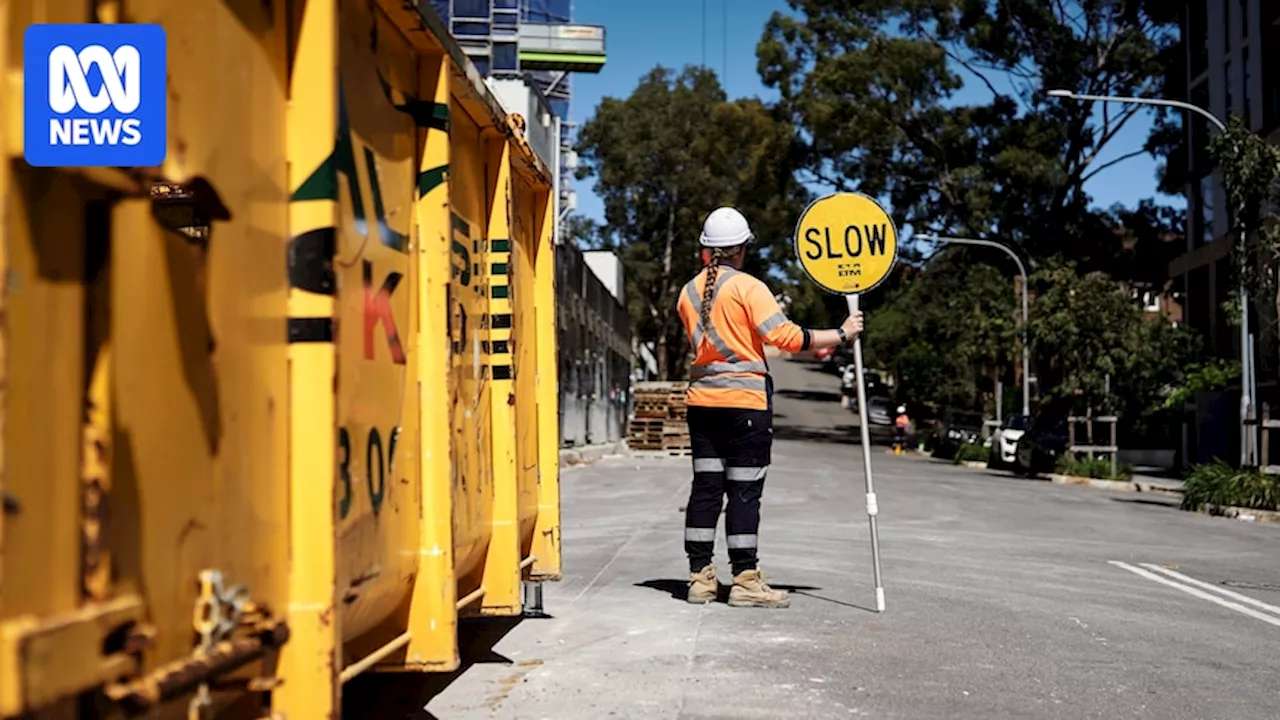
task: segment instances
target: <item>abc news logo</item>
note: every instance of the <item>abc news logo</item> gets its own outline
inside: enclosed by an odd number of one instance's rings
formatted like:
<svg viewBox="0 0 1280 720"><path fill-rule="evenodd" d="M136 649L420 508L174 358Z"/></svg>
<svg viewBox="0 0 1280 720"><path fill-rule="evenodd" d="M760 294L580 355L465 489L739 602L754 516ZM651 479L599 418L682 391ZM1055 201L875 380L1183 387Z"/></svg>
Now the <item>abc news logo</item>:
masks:
<svg viewBox="0 0 1280 720"><path fill-rule="evenodd" d="M33 166L99 167L152 167L163 163L167 150L167 97L166 40L163 28L157 25L127 24L45 24L29 26L24 37L24 156Z"/></svg>
<svg viewBox="0 0 1280 720"><path fill-rule="evenodd" d="M77 110L96 116L111 108L121 115L129 115L137 111L141 103L140 53L134 45L121 45L113 53L100 45L91 45L77 52L68 45L58 45L49 54L49 107L55 113L65 116ZM49 138L50 145L137 145L142 139L142 120L135 117L63 117L50 119ZM95 93L90 88L86 70L96 67L101 75L101 88Z"/></svg>

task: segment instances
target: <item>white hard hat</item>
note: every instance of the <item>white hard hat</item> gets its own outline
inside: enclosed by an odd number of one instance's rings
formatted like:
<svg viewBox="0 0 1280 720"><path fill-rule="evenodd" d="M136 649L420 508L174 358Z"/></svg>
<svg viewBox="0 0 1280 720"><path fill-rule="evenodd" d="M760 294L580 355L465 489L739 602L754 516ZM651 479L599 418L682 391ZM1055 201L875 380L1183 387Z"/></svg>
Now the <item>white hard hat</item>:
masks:
<svg viewBox="0 0 1280 720"><path fill-rule="evenodd" d="M737 210L729 207L720 207L710 213L704 222L703 229L699 239L700 244L704 247L713 248L724 248L737 246L754 239L746 218Z"/></svg>
<svg viewBox="0 0 1280 720"><path fill-rule="evenodd" d="M905 406L900 406L896 409L898 413L904 413L907 411L906 410Z"/></svg>

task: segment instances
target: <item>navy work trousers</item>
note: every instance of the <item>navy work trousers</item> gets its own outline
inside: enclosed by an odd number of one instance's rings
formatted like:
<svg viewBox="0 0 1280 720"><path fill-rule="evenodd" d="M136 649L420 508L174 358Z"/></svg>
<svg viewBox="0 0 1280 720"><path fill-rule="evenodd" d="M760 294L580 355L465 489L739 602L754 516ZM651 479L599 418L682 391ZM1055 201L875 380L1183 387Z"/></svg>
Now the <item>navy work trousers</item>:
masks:
<svg viewBox="0 0 1280 720"><path fill-rule="evenodd" d="M728 552L734 575L756 568L761 495L770 460L773 433L772 410L761 410L688 406L687 412L693 459L693 480L686 512L685 547L692 572L696 573L712 562L717 524L723 508Z"/></svg>

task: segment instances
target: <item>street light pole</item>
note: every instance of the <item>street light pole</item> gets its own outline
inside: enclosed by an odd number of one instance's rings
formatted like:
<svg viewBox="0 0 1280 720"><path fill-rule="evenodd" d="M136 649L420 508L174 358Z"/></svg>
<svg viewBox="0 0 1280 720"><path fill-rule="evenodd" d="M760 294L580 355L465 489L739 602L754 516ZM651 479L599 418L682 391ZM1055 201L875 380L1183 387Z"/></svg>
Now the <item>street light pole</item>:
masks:
<svg viewBox="0 0 1280 720"><path fill-rule="evenodd" d="M1257 393L1251 352L1252 338L1249 328L1249 298L1246 287L1242 281L1238 290L1241 308L1240 313L1241 370L1242 394L1240 411L1241 433L1241 464L1252 464L1254 460L1254 451L1256 440L1249 431L1249 418ZM1159 98L1146 98L1119 96L1104 96L1079 93L1064 89L1048 90L1048 96L1068 99L1170 107L1198 114L1214 125L1220 133L1226 130L1226 124L1206 109L1190 103Z"/></svg>
<svg viewBox="0 0 1280 720"><path fill-rule="evenodd" d="M1021 276L1022 344L1022 415L1030 416L1030 382L1029 325L1028 277L1024 264L1016 253L1009 247L1000 243L988 240L939 236L931 234L916 234L917 239L936 243L969 245L998 248L1008 254L1014 261Z"/></svg>

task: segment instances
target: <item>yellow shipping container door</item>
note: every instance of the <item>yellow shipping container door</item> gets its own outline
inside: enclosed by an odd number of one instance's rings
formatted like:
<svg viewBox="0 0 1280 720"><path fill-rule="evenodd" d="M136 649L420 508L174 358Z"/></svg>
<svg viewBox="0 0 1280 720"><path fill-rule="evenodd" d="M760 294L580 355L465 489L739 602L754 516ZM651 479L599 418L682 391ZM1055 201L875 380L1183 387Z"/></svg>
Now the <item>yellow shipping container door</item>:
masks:
<svg viewBox="0 0 1280 720"><path fill-rule="evenodd" d="M298 0L280 3L171 2L171 0L0 2L0 148L0 219L0 381L0 718L40 710L95 718L126 708L222 717L331 717L339 715L343 684L366 671L450 671L458 666L458 616L521 614L520 581L558 579L560 562L550 175L431 11L393 0ZM20 38L34 22L139 22L163 24L168 42L168 158L161 169L31 169L22 159Z"/></svg>
<svg viewBox="0 0 1280 720"><path fill-rule="evenodd" d="M31 0L0 4L4 52L2 180L6 325L3 329L8 393L4 400L4 576L0 580L0 716L83 708L132 707L254 716L266 708L270 669L258 661L284 642L288 570L287 362L282 325L287 297L283 248L287 233L284 135L286 36L280 5L232 7L213 0L191 0L177 16L163 0L133 0L127 4ZM164 22L168 37L168 158L161 168L127 170L31 168L22 159L20 38L31 22ZM236 68L235 82L225 82L228 66Z"/></svg>

